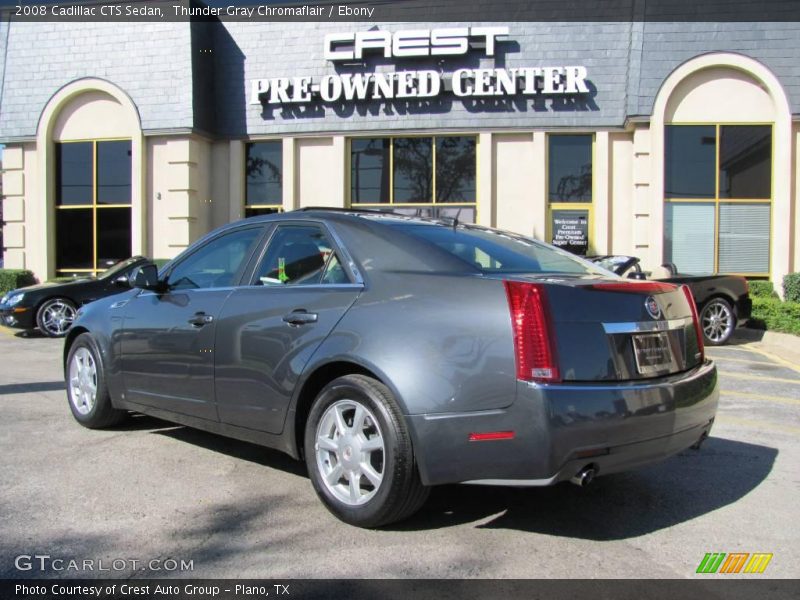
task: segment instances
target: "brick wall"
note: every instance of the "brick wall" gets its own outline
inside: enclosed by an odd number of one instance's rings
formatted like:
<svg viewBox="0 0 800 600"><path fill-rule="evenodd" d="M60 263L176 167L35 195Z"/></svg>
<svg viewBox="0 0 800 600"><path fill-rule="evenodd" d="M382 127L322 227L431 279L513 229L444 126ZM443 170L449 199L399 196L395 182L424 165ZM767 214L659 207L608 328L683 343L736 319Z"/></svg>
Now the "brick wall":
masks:
<svg viewBox="0 0 800 600"><path fill-rule="evenodd" d="M103 23L13 22L10 27L4 65L4 83L0 105L0 139L9 139L35 136L39 118L46 103L60 88L76 79L94 77L110 81L127 93L138 108L144 130L193 126L190 32L189 23ZM0 43L4 32L0 28Z"/></svg>
<svg viewBox="0 0 800 600"><path fill-rule="evenodd" d="M217 79L218 129L228 135L282 133L293 132L444 128L455 129L533 127L548 125L594 127L620 125L625 119L626 73L630 23L543 23L511 23L507 42L498 43L498 59L471 57L444 62L445 74L461 67L505 67L585 65L596 91L582 107L554 107L548 102L539 105L532 100L495 98L483 103L475 99L458 99L450 95L440 95L441 104L428 105L417 102L377 102L347 103L340 107L299 105L287 109L271 108L264 117L260 107L248 104L250 79L302 76L319 77L337 72L333 64L323 59L323 41L325 33L364 30L368 26L346 23L294 23L288 28L286 24L225 22L218 28L215 47ZM395 61L367 61L368 68L378 71L392 71L404 68L439 69L435 60L401 60ZM377 23L379 28L389 31L438 27L438 23Z"/></svg>
<svg viewBox="0 0 800 600"><path fill-rule="evenodd" d="M713 51L737 52L762 62L777 76L788 96L793 114L800 111L800 22L761 23L757 22L737 23L646 23L638 24L642 31L640 76L631 79L632 114L648 115L651 111L657 92L665 78L680 64L696 56Z"/></svg>
<svg viewBox="0 0 800 600"><path fill-rule="evenodd" d="M586 65L594 92L580 104L560 106L527 98L459 99L445 93L429 104L412 101L344 103L338 107L318 104L270 108L262 114L261 107L248 104L250 79L308 75L318 78L338 69L322 57L324 33L360 30L376 25L387 30L430 28L440 23L223 22L211 24L163 23L0 23L0 81L4 81L0 101L0 140L34 137L39 117L49 98L62 86L83 76L107 79L129 94L138 108L145 131L170 128L196 127L228 138L250 135L443 128L496 130L510 128L567 127L597 128L622 126L627 116L650 114L659 87L672 70L689 58L711 51L739 52L762 62L777 75L789 97L793 112L800 111L800 22L767 23L676 23L635 21L588 23L510 23L509 41L499 43L496 60L474 56L437 63L432 60L369 60L368 69L391 71L406 68L441 68L448 73L460 67L501 67Z"/></svg>

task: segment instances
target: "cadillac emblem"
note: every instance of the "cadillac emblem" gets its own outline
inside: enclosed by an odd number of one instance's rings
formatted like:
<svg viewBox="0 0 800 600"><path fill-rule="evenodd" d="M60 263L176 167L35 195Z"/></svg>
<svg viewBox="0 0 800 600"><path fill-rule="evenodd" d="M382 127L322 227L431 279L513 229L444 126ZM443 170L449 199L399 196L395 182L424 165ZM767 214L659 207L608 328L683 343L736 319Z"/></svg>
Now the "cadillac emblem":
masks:
<svg viewBox="0 0 800 600"><path fill-rule="evenodd" d="M654 319L660 319L662 315L661 310L659 306L654 297L648 296L645 302L645 307L649 315Z"/></svg>

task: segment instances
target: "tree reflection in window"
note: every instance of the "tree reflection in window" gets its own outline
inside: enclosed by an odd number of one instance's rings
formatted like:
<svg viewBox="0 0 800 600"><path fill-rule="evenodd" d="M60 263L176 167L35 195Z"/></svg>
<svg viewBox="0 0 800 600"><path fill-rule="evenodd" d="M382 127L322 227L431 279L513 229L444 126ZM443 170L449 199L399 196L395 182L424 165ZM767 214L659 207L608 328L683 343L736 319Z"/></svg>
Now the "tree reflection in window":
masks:
<svg viewBox="0 0 800 600"><path fill-rule="evenodd" d="M548 194L550 202L592 202L592 135L549 135L548 159L549 179Z"/></svg>
<svg viewBox="0 0 800 600"><path fill-rule="evenodd" d="M738 199L767 199L771 197L772 134L770 125L720 125L719 159L719 197Z"/></svg>
<svg viewBox="0 0 800 600"><path fill-rule="evenodd" d="M474 137L445 136L436 138L436 202L448 203L453 202L475 202L476 198L475 178L476 166L476 141Z"/></svg>
<svg viewBox="0 0 800 600"><path fill-rule="evenodd" d="M476 217L477 189L477 138L473 136L422 136L390 138L354 138L350 140L350 206L368 205L381 210L390 210L398 213L433 218L448 216L467 222L474 222Z"/></svg>
<svg viewBox="0 0 800 600"><path fill-rule="evenodd" d="M390 203L390 173L389 169L390 139L386 138L361 138L351 140L351 203Z"/></svg>
<svg viewBox="0 0 800 600"><path fill-rule="evenodd" d="M255 207L274 206L276 210L282 205L282 141L266 141L247 144L246 149L246 186L245 205L247 216L264 212Z"/></svg>
<svg viewBox="0 0 800 600"><path fill-rule="evenodd" d="M433 198L432 189L433 184L432 169L432 147L433 137L420 137L418 138L395 138L393 162L394 168L394 203L431 203Z"/></svg>

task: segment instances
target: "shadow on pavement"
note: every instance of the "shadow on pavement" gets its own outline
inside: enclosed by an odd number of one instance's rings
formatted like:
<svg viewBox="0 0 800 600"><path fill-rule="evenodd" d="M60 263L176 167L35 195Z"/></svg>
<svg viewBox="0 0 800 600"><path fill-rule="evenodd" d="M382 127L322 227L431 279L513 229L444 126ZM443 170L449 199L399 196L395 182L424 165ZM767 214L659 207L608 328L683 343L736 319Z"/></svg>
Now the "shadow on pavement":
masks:
<svg viewBox="0 0 800 600"><path fill-rule="evenodd" d="M743 327L736 330L726 345L731 346L736 346L745 345L752 342L758 342L762 340L766 332L764 329L758 328Z"/></svg>
<svg viewBox="0 0 800 600"><path fill-rule="evenodd" d="M63 381L40 382L20 383L0 385L0 396L4 395L54 391L65 390L65 382Z"/></svg>
<svg viewBox="0 0 800 600"><path fill-rule="evenodd" d="M189 427L177 426L173 428L154 431L154 433L192 444L216 452L303 477L307 477L307 471L304 462L296 460L284 453L262 446L218 435ZM313 492L309 484L309 493Z"/></svg>
<svg viewBox="0 0 800 600"><path fill-rule="evenodd" d="M771 471L779 450L774 448L711 436L699 451L688 450L648 468L598 478L586 489L566 483L544 488L511 488L453 485L434 488L429 500L419 513L407 521L388 528L397 531L430 530L483 520L477 527L507 529L601 541L626 539L651 533L701 516L738 501L761 484ZM154 433L196 445L209 450L307 478L305 464L275 450L182 426L167 428L169 424L153 419L166 426Z"/></svg>
<svg viewBox="0 0 800 600"><path fill-rule="evenodd" d="M38 329L33 329L29 330L19 330L14 333L14 337L24 339L48 339L49 336L47 336L39 331Z"/></svg>
<svg viewBox="0 0 800 600"><path fill-rule="evenodd" d="M771 472L778 450L769 447L712 437L707 440L700 451L689 450L649 468L597 478L588 488L579 488L567 483L545 488L504 488L473 486L445 486L434 489L428 502L415 517L391 529L408 531L434 529L487 519L479 528L506 529L600 541L619 540L641 536L693 519L735 502L759 486Z"/></svg>
<svg viewBox="0 0 800 600"><path fill-rule="evenodd" d="M137 431L150 430L154 432L161 430L173 428L180 428L181 426L174 423L138 413L131 413L128 418L121 424L113 428L114 431Z"/></svg>

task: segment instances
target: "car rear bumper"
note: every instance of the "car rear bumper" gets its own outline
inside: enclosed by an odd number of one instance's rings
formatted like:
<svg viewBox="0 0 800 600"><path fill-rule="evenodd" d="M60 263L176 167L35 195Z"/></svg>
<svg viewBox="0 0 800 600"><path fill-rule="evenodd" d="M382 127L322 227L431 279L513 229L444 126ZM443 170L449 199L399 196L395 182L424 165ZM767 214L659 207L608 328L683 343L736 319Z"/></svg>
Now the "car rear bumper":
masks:
<svg viewBox="0 0 800 600"><path fill-rule="evenodd" d="M519 381L516 401L507 409L472 413L409 416L422 480L427 485L464 482L503 485L550 485L570 478L587 466L594 468L597 476L634 468L660 460L692 446L708 434L713 424L718 402L717 372L712 362L707 363L688 372L645 382L623 382L616 384L531 385ZM514 438L488 441L468 441L471 433L512 432Z"/></svg>
<svg viewBox="0 0 800 600"><path fill-rule="evenodd" d="M739 297L734 308L737 322L737 325L743 325L751 318L752 308L752 299L747 295Z"/></svg>

